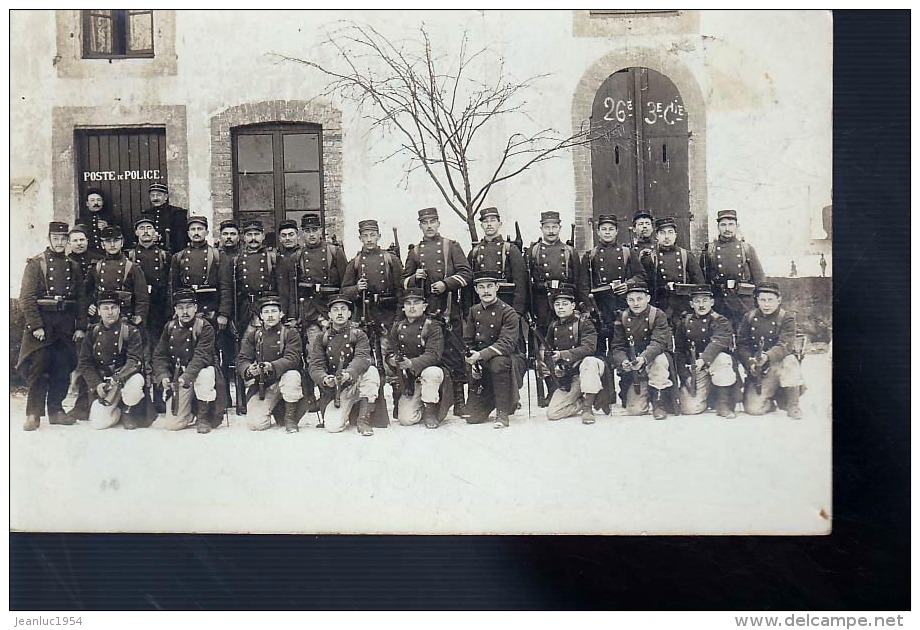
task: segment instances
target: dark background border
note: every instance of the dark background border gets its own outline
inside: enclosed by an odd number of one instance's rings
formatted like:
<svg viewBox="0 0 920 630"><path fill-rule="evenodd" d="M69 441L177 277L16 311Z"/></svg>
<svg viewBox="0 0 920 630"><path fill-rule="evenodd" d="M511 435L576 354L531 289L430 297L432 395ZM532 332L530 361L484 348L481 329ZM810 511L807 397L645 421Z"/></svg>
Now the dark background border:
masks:
<svg viewBox="0 0 920 630"><path fill-rule="evenodd" d="M910 198L910 11L842 11L834 13L834 320L839 323L834 336L834 534L824 537L371 537L10 534L10 606L12 610L149 609L491 609L910 610L909 260Z"/></svg>

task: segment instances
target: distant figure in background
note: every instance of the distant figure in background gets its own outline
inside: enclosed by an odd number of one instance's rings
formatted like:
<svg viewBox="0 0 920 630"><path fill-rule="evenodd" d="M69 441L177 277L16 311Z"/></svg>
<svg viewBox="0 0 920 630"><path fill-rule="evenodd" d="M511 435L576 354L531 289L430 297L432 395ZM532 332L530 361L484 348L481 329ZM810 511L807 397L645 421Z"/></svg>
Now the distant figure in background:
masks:
<svg viewBox="0 0 920 630"><path fill-rule="evenodd" d="M821 277L826 277L826 269L827 263L825 257L823 253L820 254L820 259L819 263L821 270Z"/></svg>
<svg viewBox="0 0 920 630"><path fill-rule="evenodd" d="M797 267L794 260L791 260L790 275L790 277L796 277L797 275Z"/></svg>

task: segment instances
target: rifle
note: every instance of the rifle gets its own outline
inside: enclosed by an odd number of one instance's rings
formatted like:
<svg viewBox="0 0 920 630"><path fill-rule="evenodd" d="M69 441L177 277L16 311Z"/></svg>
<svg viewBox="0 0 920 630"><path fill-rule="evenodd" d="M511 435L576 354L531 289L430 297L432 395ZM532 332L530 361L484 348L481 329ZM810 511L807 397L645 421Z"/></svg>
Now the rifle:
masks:
<svg viewBox="0 0 920 630"><path fill-rule="evenodd" d="M547 396L544 382L539 372L536 358L535 341L533 333L536 327L536 314L534 292L533 285L528 292L530 307L527 322L530 333L527 337L527 354L528 364L532 366L535 376L538 407L545 407L547 403ZM531 243L527 253L524 257L528 280L531 285L533 284L531 269L531 253L535 243Z"/></svg>
<svg viewBox="0 0 920 630"><path fill-rule="evenodd" d="M258 397L260 401L264 401L266 396L265 369L265 362L262 360L264 356L263 347L263 338L260 336L257 346L257 361L258 372L255 378L255 380L258 390Z"/></svg>
<svg viewBox="0 0 920 630"><path fill-rule="evenodd" d="M647 381L647 375L645 372L645 367L639 370L634 369L635 375L633 383L634 391L637 395L641 393L641 381ZM630 364L634 368L637 358L635 340L633 336L629 334L628 339L628 356Z"/></svg>
<svg viewBox="0 0 920 630"><path fill-rule="evenodd" d="M549 369L549 376L555 388L566 392L570 390L571 384L571 374L567 377L558 377L555 373L556 368L565 371L568 375L569 371L568 367L563 360L554 361L552 358L552 352L549 348L545 338L534 324L533 333L535 338L540 347L544 348L544 360Z"/></svg>
<svg viewBox="0 0 920 630"><path fill-rule="evenodd" d="M443 324L448 335L448 339L452 342L457 350L465 357L469 357L474 353L453 328L448 318L444 318L440 320ZM477 361L473 364L469 365L470 381L470 389L473 390L475 382L475 393L480 396L483 391L482 374L483 376L483 367L481 361Z"/></svg>
<svg viewBox="0 0 920 630"><path fill-rule="evenodd" d="M515 221L515 238L512 242L518 249L523 255L523 240L520 229L518 221Z"/></svg>
<svg viewBox="0 0 920 630"><path fill-rule="evenodd" d="M114 376L107 378L103 388L105 395L99 399L100 404L104 406L111 406L115 404L126 381L134 375L140 372L141 364L136 364L128 369L118 378Z"/></svg>
<svg viewBox="0 0 920 630"><path fill-rule="evenodd" d="M574 246L576 226L573 222L571 225L570 239L565 243L571 247L575 247Z"/></svg>
<svg viewBox="0 0 920 630"><path fill-rule="evenodd" d="M758 350L754 357L750 360L749 371L751 380L755 387L755 391L760 396L762 392L762 381L765 371L762 367L757 367L764 354L765 339L762 335L758 344Z"/></svg>
<svg viewBox="0 0 920 630"><path fill-rule="evenodd" d="M803 360L806 353L807 339L807 335L803 334L797 334L795 340L794 353L796 357L800 365Z"/></svg>
<svg viewBox="0 0 920 630"><path fill-rule="evenodd" d="M231 334L234 340L234 346L237 355L239 351L239 331L236 325L238 313L237 262L237 257L235 256L231 259L232 271L233 293L233 314L229 325ZM236 415L246 415L248 412L248 405L244 375L237 368L236 363L238 363L234 357L235 387L237 399L236 402Z"/></svg>
<svg viewBox="0 0 920 630"><path fill-rule="evenodd" d="M688 391L691 397L696 397L697 393L697 373L696 360L697 358L696 345L694 341L690 341L690 349L689 362L687 366L690 371L690 378L688 382Z"/></svg>
<svg viewBox="0 0 920 630"><path fill-rule="evenodd" d="M179 378L182 373L182 368L181 364L177 362L172 379L170 383L170 390L172 398L170 411L173 417L178 416L178 402Z"/></svg>
<svg viewBox="0 0 920 630"><path fill-rule="evenodd" d="M339 366L334 377L335 383L333 403L336 408L341 408L342 374L342 368Z"/></svg>
<svg viewBox="0 0 920 630"><path fill-rule="evenodd" d="M397 228L393 227L392 229L393 233L393 242L388 250L392 252L397 258L402 259L401 254L401 250L399 242Z"/></svg>

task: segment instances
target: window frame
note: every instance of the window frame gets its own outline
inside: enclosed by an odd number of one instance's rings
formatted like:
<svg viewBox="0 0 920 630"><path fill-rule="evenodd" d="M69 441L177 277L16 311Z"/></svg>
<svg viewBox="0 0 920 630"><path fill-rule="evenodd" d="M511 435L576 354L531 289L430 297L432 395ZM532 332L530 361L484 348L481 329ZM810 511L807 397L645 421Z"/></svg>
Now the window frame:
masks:
<svg viewBox="0 0 920 630"><path fill-rule="evenodd" d="M239 137L249 135L271 135L273 139L272 175L273 179L274 203L272 210L275 226L285 219L288 211L285 206L285 176L288 172L284 166L284 135L315 134L317 138L317 170L319 186L319 209L289 210L292 212L319 213L321 225L325 228L326 222L326 207L324 173L324 148L323 125L315 123L275 121L271 122L242 125L230 129L231 143L232 207L233 217L243 221L249 216L256 217L264 213L255 211L241 211L240 206L240 171L238 161ZM266 233L277 231L266 226ZM314 171L291 171L292 173L313 172Z"/></svg>
<svg viewBox="0 0 920 630"><path fill-rule="evenodd" d="M87 59L142 59L155 57L155 41L154 10L150 9L139 10L135 9L110 9L110 15L103 15L95 12L96 10L81 10L83 35L82 58ZM91 40L92 20L94 18L103 17L111 21L112 44L112 52L104 52L92 50ZM131 38L131 17L138 15L150 15L150 49L133 50L129 49Z"/></svg>

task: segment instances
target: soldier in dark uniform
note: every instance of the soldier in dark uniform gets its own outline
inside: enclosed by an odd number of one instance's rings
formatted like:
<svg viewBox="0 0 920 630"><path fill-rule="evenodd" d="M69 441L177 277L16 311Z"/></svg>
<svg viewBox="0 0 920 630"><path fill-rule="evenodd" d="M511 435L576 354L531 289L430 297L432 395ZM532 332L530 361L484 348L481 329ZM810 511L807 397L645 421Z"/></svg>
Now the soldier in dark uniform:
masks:
<svg viewBox="0 0 920 630"><path fill-rule="evenodd" d="M121 302L121 314L136 326L144 327L149 315L150 297L147 286L147 282L141 267L128 259L122 250L124 242L121 227L109 226L102 231L102 243L106 252L105 257L99 260L90 269L85 280L88 299L92 302L89 308L89 314L94 317L97 313L96 303L101 292L115 292Z"/></svg>
<svg viewBox="0 0 920 630"><path fill-rule="evenodd" d="M630 281L627 288L627 309L615 323L609 363L617 368L621 375L620 388L628 388L626 396L626 407L628 415L641 415L647 413L650 401L654 419L667 419L667 408L674 410L673 389L677 381L670 350L672 343L672 332L664 311L650 305L649 287L643 282Z"/></svg>
<svg viewBox="0 0 920 630"><path fill-rule="evenodd" d="M734 410L736 403L733 387L737 379L734 361L732 357L733 335L731 321L713 310L713 293L710 285L697 285L691 291L691 312L684 315L675 328L675 363L681 382L679 393L681 414L692 415L704 412L712 400L719 416L731 419L736 417Z"/></svg>
<svg viewBox="0 0 920 630"><path fill-rule="evenodd" d="M89 413L90 426L95 429L111 428L121 420L125 429L132 430L138 428L138 421L144 418L145 380L143 375L144 347L140 330L122 319L120 309L120 299L115 291L104 291L95 299L101 322L90 326L80 346L78 364L78 371L87 384L93 400Z"/></svg>
<svg viewBox="0 0 920 630"><path fill-rule="evenodd" d="M77 221L86 226L89 250L101 256L105 253L102 244L101 231L112 223L111 214L106 206L105 196L102 190L97 188L90 188L85 192L84 205L85 209L80 215Z"/></svg>
<svg viewBox="0 0 920 630"><path fill-rule="evenodd" d="M437 320L448 326L460 335L462 316L458 292L472 282L472 273L467 259L458 243L439 234L440 224L437 208L426 208L418 211L418 221L424 237L408 254L403 274L405 288L422 288L428 300L428 316ZM464 414L464 383L466 379L466 370L461 353L454 343L448 341L445 346L442 363L450 372L453 384L454 412L458 416Z"/></svg>
<svg viewBox="0 0 920 630"><path fill-rule="evenodd" d="M287 434L299 431L298 403L303 398L302 377L301 371L303 363L301 338L297 331L282 324L284 314L281 300L276 296L269 295L260 299L256 306L261 322L259 326L250 327L244 334L236 361L236 368L246 381L247 408L246 421L249 428L256 431L268 429L271 425L273 411L279 401L284 400L284 426Z"/></svg>
<svg viewBox="0 0 920 630"><path fill-rule="evenodd" d="M656 245L654 224L655 220L652 214L646 210L640 210L634 213L632 221L632 237L630 245L632 261L632 269L640 276L631 278L636 281L646 281L640 259L645 250L650 250Z"/></svg>
<svg viewBox="0 0 920 630"><path fill-rule="evenodd" d="M126 257L141 268L147 283L147 289L150 301L150 308L144 331L145 347L145 356L148 366L152 366L152 352L162 331L169 318L169 286L170 254L159 245L159 236L156 232L154 220L148 216L143 216L135 222L136 248L127 251ZM157 413L166 412L158 382L154 381L154 398Z"/></svg>
<svg viewBox="0 0 920 630"><path fill-rule="evenodd" d="M144 212L154 220L155 230L161 237L161 245L171 253L179 252L188 246L187 230L188 210L169 204L169 193L167 185L161 182L154 182L149 187L149 198L152 206Z"/></svg>
<svg viewBox="0 0 920 630"><path fill-rule="evenodd" d="M440 366L444 345L443 330L425 315L426 299L421 289L408 289L403 299L404 318L394 323L389 332L387 362L401 382L395 393L401 394L396 399L398 421L401 426L415 425L422 421L427 428L436 429L446 416L449 404L442 395L442 390L450 391L445 385L450 378Z"/></svg>
<svg viewBox="0 0 920 630"><path fill-rule="evenodd" d="M75 344L83 338L86 327L86 302L82 272L79 264L64 254L68 236L68 225L62 222L50 222L49 227L49 247L43 252L29 259L23 275L19 300L25 323L17 366L28 386L26 417L23 429L29 431L37 429L46 410L51 424L71 425L74 419L64 413L62 404L68 390L71 372L77 364Z"/></svg>
<svg viewBox="0 0 920 630"><path fill-rule="evenodd" d="M483 271L475 275L475 286L480 302L471 307L464 329L464 340L471 353L464 359L480 377L478 385L471 381L469 400L466 409L468 423L475 424L486 422L492 409L497 410L493 428L506 428L510 425L509 415L514 413L519 400L526 364L520 341L520 318L513 308L498 299L498 284L500 280L494 273Z"/></svg>
<svg viewBox="0 0 920 630"><path fill-rule="evenodd" d="M280 222L278 225L278 247L276 248L278 259L280 265L281 259L288 257L295 258L299 255L301 247L300 238L297 222L289 219Z"/></svg>
<svg viewBox="0 0 920 630"><path fill-rule="evenodd" d="M526 315L528 304L528 293L527 270L522 253L508 240L504 240L499 232L502 226L501 218L497 208L490 207L480 210L480 223L483 230L483 236L479 243L475 244L468 255L471 270L474 274L479 271L490 271L501 279L499 286L499 299L513 307L520 316Z"/></svg>
<svg viewBox="0 0 920 630"><path fill-rule="evenodd" d="M591 319L579 317L576 311L576 293L574 285L564 284L552 294L556 318L549 326L545 337L547 345L545 361L563 387L554 390L547 409L547 420L557 420L581 413L582 424L594 424L595 418L593 411L596 396L602 390L602 378L606 370L606 364L603 358L596 357L597 334Z"/></svg>
<svg viewBox="0 0 920 630"><path fill-rule="evenodd" d="M329 392L334 392L331 401L328 393L321 398L321 411L326 432L341 432L347 427L352 409L357 403L359 409L356 421L357 432L363 436L370 436L374 433L370 421L371 413L379 395L381 382L379 371L372 363L370 345L367 335L350 320L354 306L343 294L330 296L328 303L330 322L330 327L314 339L309 350L308 366L311 378Z"/></svg>
<svg viewBox="0 0 920 630"><path fill-rule="evenodd" d="M307 214L301 220L304 242L298 253L279 259L278 288L289 322L299 327L303 348L309 348L314 340L328 324L328 306L326 301L329 296L339 293L348 263L342 248L324 240L319 215ZM309 407L312 411L315 406L314 384L307 373L304 383L305 395Z"/></svg>
<svg viewBox="0 0 920 630"><path fill-rule="evenodd" d="M655 220L657 244L640 257L646 280L652 295L652 304L665 312L673 327L684 313L689 310L689 299L690 285L703 283L703 275L696 260L689 251L676 245L677 233L675 220L670 217Z"/></svg>
<svg viewBox="0 0 920 630"><path fill-rule="evenodd" d="M266 248L264 244L264 228L261 220L251 220L244 224L243 230L245 243L245 250L234 258L230 265L231 282L233 289L235 310L234 319L238 335L242 338L248 327L261 325L259 320L258 303L266 295L278 295L279 281L279 267L276 253ZM287 304L282 301L282 308L287 308Z"/></svg>
<svg viewBox="0 0 920 630"><path fill-rule="evenodd" d="M80 223L70 228L68 242L69 250L68 257L78 263L85 278L89 271L96 261L102 259L103 255L94 251L89 248L89 229Z"/></svg>
<svg viewBox="0 0 920 630"><path fill-rule="evenodd" d="M585 304L594 321L598 336L595 356L603 357L607 355L614 322L626 308L625 294L627 281L633 278L637 272L633 269L631 253L628 247L617 243L618 220L615 214L600 214L597 219L597 232L599 243L582 255L577 297Z"/></svg>
<svg viewBox="0 0 920 630"><path fill-rule="evenodd" d="M743 400L745 412L752 415L762 415L773 410L774 402L787 411L789 417L797 420L802 418L799 402L803 382L801 368L795 355L796 318L794 313L781 308L782 297L778 285L771 282L763 282L756 287L755 294L758 307L745 314L737 330L737 355L749 374L745 383Z"/></svg>
<svg viewBox="0 0 920 630"><path fill-rule="evenodd" d="M153 427L176 431L195 424L199 433L205 434L220 424L227 402L227 397L219 395L226 391L221 371L216 368L215 330L206 319L197 316L197 299L194 291L180 288L172 297L175 317L164 326L153 354L154 382L158 384L160 392L169 392L175 397L176 415L168 414L162 419L154 423Z"/></svg>
<svg viewBox="0 0 920 630"><path fill-rule="evenodd" d="M240 253L240 237L239 224L236 219L228 219L221 222L219 226L219 250L229 259Z"/></svg>
<svg viewBox="0 0 920 630"><path fill-rule="evenodd" d="M756 252L752 246L737 238L738 224L736 210L722 210L717 213L717 222L719 234L717 239L705 245L700 257L700 263L706 282L713 286L715 301L715 310L729 318L735 329L744 315L755 307L754 290L756 285L765 281L765 274Z"/></svg>
<svg viewBox="0 0 920 630"><path fill-rule="evenodd" d="M361 220L358 225L362 249L346 266L340 292L355 303L358 314L362 313L364 297L367 297L367 317L383 330L389 329L398 316L399 306L403 293L402 277L403 273L403 264L395 254L379 247L380 234L377 220Z"/></svg>

